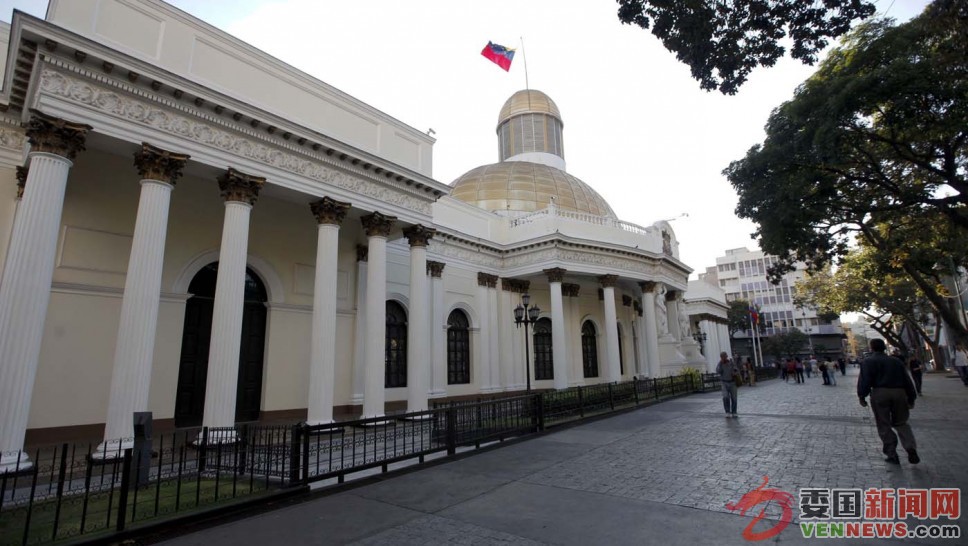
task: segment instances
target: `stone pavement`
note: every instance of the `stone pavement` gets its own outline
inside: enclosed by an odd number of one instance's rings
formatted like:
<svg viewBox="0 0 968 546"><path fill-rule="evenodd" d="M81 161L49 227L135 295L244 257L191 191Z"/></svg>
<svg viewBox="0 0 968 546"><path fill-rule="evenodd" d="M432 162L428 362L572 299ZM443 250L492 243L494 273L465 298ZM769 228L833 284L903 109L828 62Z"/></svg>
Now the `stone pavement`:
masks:
<svg viewBox="0 0 968 546"><path fill-rule="evenodd" d="M792 493L797 516L797 488L958 487L968 492L968 390L957 380L933 373L924 378L924 397L918 400L911 420L923 462L916 466L908 465L902 451L902 466L884 464L870 410L859 406L855 397L856 371L852 368L836 387L824 387L816 377L803 385L773 380L739 390L739 419L725 419L718 392L677 399L470 456L171 539L164 544L189 546L207 544L395 544L745 544L741 534L751 519L725 508L769 478L769 486ZM770 541L785 544L817 543L803 537L794 524ZM963 515L961 540L905 539L906 544L968 544ZM850 538L849 544L889 543ZM767 516L777 518L780 509L771 503ZM773 526L773 522L760 522L757 531Z"/></svg>

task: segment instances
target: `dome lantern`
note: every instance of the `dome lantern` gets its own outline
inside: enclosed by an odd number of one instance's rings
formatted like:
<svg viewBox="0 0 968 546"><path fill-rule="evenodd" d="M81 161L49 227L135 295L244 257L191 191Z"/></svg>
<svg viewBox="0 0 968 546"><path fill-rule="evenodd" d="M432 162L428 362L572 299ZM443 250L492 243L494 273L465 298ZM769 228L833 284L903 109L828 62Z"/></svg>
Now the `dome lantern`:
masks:
<svg viewBox="0 0 968 546"><path fill-rule="evenodd" d="M558 107L545 93L535 90L523 90L517 92L508 99L500 111L497 132L499 143L499 161L530 161L544 164L565 170L562 129L563 125Z"/></svg>

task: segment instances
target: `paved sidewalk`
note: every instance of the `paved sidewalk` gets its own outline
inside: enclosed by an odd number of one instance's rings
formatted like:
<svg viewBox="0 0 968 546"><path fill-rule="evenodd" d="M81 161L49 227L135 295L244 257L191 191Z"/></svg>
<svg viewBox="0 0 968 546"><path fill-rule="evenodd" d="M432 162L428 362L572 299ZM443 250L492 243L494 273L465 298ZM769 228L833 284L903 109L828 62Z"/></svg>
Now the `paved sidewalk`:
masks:
<svg viewBox="0 0 968 546"><path fill-rule="evenodd" d="M681 398L468 457L168 540L169 545L436 544L745 544L741 534L751 519L726 509L769 476L769 486L794 494L794 515L798 514L796 491L802 487L895 488L968 487L968 390L956 379L929 373L911 419L923 462L917 466L908 465L902 451L902 466L884 464L870 410L859 407L855 397L856 370L850 370L835 387L824 387L817 377L802 385L773 380L739 390L739 419L725 419L719 394L712 393ZM817 544L816 539L805 539L794 524L770 541L783 544ZM961 540L922 539L905 544L968 544L963 515ZM849 544L885 544L897 542L850 539ZM776 517L778 508L772 505L768 515ZM758 530L772 526L762 521Z"/></svg>

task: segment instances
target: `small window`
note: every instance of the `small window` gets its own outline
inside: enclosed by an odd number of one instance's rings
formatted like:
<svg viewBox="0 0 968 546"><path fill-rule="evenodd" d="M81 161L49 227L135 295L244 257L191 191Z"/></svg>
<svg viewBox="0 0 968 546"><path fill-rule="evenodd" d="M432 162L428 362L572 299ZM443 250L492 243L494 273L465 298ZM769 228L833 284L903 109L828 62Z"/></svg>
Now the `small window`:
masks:
<svg viewBox="0 0 968 546"><path fill-rule="evenodd" d="M454 310L448 318L447 345L448 384L470 384L469 322L465 313L460 310Z"/></svg>
<svg viewBox="0 0 968 546"><path fill-rule="evenodd" d="M597 342L597 334L594 325L591 321L586 321L582 327L581 334L582 349L583 369L583 374L585 378L594 378L599 376Z"/></svg>

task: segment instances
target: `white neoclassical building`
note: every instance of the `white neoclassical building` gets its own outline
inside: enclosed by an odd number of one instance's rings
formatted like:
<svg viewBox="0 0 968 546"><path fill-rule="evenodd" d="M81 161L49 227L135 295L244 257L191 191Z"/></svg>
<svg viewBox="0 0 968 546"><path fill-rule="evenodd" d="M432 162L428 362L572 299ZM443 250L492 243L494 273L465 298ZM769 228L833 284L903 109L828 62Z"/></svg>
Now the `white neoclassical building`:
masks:
<svg viewBox="0 0 968 546"><path fill-rule="evenodd" d="M678 259L678 240L665 221L644 227L621 221L596 191L565 171L561 114L548 96L536 90L515 93L499 111L500 162L472 169L449 186L432 178L432 137L158 0L51 0L46 21L16 12L9 27L0 106L0 245L0 469L11 468L26 444L83 435L105 438L105 445L131 435L133 411L152 411L156 429L287 419L324 423L342 415L377 417L391 411L427 409L430 399L522 390L527 383L546 389L676 373L684 366L704 367L684 296L690 269ZM514 325L513 311L524 292L542 309L530 340ZM525 343L529 344L531 368L525 366Z"/></svg>

